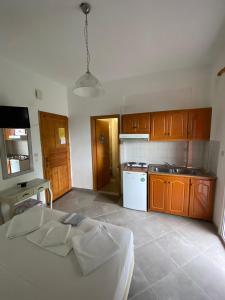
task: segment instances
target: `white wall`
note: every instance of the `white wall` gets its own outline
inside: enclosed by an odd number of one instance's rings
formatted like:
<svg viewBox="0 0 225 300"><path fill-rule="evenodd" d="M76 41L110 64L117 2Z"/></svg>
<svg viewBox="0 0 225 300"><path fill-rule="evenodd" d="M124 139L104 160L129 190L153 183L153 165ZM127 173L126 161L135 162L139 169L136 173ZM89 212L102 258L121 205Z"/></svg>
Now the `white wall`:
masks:
<svg viewBox="0 0 225 300"><path fill-rule="evenodd" d="M83 99L73 95L71 88L68 92L70 123L71 153L73 186L92 189L93 185L92 178L91 138L90 131L90 116L148 111L154 111L172 109L177 109L201 107L209 106L209 94L210 70L206 67L196 69L180 70L160 73L108 82L104 84L106 91L105 95L100 98L92 99ZM163 158L159 156L158 161L162 160Z"/></svg>
<svg viewBox="0 0 225 300"><path fill-rule="evenodd" d="M225 44L224 47L218 55L212 70L211 102L213 109L212 128L211 137L212 141L211 160L211 168L215 170L216 168L217 176L217 184L215 201L214 212L214 222L219 227L223 211L224 200L225 178L225 131L225 74L221 77L217 77L217 72L225 66Z"/></svg>
<svg viewBox="0 0 225 300"><path fill-rule="evenodd" d="M0 190L11 186L21 181L28 180L37 177L43 177L41 149L39 131L38 114L38 110L66 115L68 115L67 88L49 79L29 71L11 62L1 59L0 60L0 105L19 106L26 106L29 108L29 112L31 125L32 141L32 145L34 156L34 172L20 176L5 180L2 179L1 168L0 164ZM35 87L43 91L43 100L35 100Z"/></svg>

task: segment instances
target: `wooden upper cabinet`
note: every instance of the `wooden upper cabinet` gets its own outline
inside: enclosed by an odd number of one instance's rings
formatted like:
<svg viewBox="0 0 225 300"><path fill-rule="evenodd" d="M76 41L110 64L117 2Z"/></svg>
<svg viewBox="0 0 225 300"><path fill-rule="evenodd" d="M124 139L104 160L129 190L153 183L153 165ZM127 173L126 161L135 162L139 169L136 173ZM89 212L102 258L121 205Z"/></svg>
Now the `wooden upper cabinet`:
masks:
<svg viewBox="0 0 225 300"><path fill-rule="evenodd" d="M199 108L201 109L181 110L167 111L148 113L122 115L122 133L150 133L151 128L150 140L157 141L168 141L191 140L210 140L211 120L212 108Z"/></svg>
<svg viewBox="0 0 225 300"><path fill-rule="evenodd" d="M155 211L164 212L166 209L167 188L167 185L166 176L158 175L160 176L154 175L150 175L149 178L149 206L148 204L149 209Z"/></svg>
<svg viewBox="0 0 225 300"><path fill-rule="evenodd" d="M161 112L151 113L151 137L150 135L151 140L166 140L164 141L173 140L183 140L187 139L188 114L188 111L169 111L167 112Z"/></svg>
<svg viewBox="0 0 225 300"><path fill-rule="evenodd" d="M153 140L166 140L167 138L167 113L165 112L154 112L156 113L151 113L151 132L150 139Z"/></svg>
<svg viewBox="0 0 225 300"><path fill-rule="evenodd" d="M209 140L210 138L211 123L211 119L212 109L210 108L204 108L200 109L194 109L189 111L188 124L188 139L193 140Z"/></svg>
<svg viewBox="0 0 225 300"><path fill-rule="evenodd" d="M168 176L167 179L168 196L167 199L167 212L177 215L188 216L189 200L189 185L190 179L186 177L176 176Z"/></svg>
<svg viewBox="0 0 225 300"><path fill-rule="evenodd" d="M122 131L123 133L127 133L148 134L150 133L150 113L139 113L137 114L130 114L122 115Z"/></svg>
<svg viewBox="0 0 225 300"><path fill-rule="evenodd" d="M190 217L202 219L211 221L210 220L212 219L213 209L213 202L215 186L215 180L207 180L195 179L191 179L190 192L190 198L189 215Z"/></svg>
<svg viewBox="0 0 225 300"><path fill-rule="evenodd" d="M187 138L188 118L188 112L186 111L172 111L167 113L167 140L186 140Z"/></svg>

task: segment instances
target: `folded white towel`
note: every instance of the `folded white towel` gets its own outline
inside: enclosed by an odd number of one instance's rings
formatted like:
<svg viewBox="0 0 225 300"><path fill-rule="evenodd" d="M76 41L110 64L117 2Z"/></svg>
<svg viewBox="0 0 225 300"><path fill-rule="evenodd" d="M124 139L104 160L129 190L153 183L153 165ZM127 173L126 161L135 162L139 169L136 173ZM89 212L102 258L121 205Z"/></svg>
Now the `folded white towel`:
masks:
<svg viewBox="0 0 225 300"><path fill-rule="evenodd" d="M101 224L84 234L78 235L73 237L72 240L73 249L77 258L79 264L82 271L83 275L87 275L94 270L109 260L116 252L119 248L118 243L114 239L111 234L108 230L106 226Z"/></svg>
<svg viewBox="0 0 225 300"><path fill-rule="evenodd" d="M38 230L30 234L26 237L28 240L42 248L43 248L56 254L61 256L65 256L69 253L72 248L71 239L73 234L78 234L82 233L78 230L75 232L71 230L71 225L64 225L61 223L57 221L52 220L45 224Z"/></svg>
<svg viewBox="0 0 225 300"><path fill-rule="evenodd" d="M25 235L38 229L42 226L43 223L44 211L43 209L38 207L38 209L34 209L30 211L29 210L19 215L14 216L12 220L10 222L7 230L6 237L10 239L23 235Z"/></svg>
<svg viewBox="0 0 225 300"><path fill-rule="evenodd" d="M55 246L66 244L71 228L71 225L62 225L61 223L54 221L50 222L52 223L48 223L48 228L46 225L46 233L43 238L40 244L40 245L44 247Z"/></svg>

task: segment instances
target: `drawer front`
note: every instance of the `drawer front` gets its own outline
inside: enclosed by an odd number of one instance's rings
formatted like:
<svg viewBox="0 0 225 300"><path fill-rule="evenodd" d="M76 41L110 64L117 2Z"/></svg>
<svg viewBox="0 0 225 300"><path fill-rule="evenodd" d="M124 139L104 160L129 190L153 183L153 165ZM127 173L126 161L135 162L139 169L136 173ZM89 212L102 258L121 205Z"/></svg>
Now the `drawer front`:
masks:
<svg viewBox="0 0 225 300"><path fill-rule="evenodd" d="M42 184L41 184L38 186L34 188L34 193L36 194L43 191L48 188L48 183L47 182Z"/></svg>
<svg viewBox="0 0 225 300"><path fill-rule="evenodd" d="M18 194L17 195L17 200L19 201L24 200L34 195L34 191L33 189L29 189L29 190L24 191Z"/></svg>

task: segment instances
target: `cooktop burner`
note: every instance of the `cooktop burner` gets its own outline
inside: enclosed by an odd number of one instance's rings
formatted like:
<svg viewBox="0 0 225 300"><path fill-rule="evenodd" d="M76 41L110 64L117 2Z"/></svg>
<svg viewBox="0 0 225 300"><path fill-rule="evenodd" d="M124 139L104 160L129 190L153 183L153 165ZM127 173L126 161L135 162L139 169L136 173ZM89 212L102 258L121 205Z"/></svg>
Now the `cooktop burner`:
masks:
<svg viewBox="0 0 225 300"><path fill-rule="evenodd" d="M141 168L148 167L147 163L141 162L127 162L127 166L130 167L140 167Z"/></svg>

